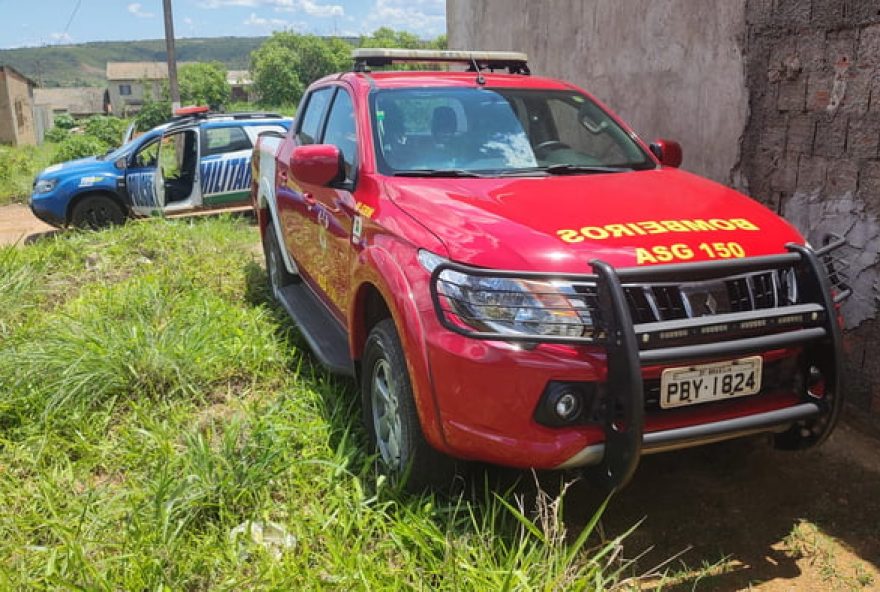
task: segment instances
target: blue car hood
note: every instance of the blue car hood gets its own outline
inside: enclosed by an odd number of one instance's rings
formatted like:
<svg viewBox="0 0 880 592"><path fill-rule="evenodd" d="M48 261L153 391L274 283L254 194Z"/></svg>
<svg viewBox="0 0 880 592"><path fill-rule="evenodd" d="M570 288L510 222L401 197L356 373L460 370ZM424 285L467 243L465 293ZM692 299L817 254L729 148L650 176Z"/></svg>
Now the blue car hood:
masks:
<svg viewBox="0 0 880 592"><path fill-rule="evenodd" d="M41 172L38 177L39 179L58 178L91 173L101 173L105 175L118 175L119 171L115 167L114 162L102 160L100 160L95 156L61 163L48 167Z"/></svg>

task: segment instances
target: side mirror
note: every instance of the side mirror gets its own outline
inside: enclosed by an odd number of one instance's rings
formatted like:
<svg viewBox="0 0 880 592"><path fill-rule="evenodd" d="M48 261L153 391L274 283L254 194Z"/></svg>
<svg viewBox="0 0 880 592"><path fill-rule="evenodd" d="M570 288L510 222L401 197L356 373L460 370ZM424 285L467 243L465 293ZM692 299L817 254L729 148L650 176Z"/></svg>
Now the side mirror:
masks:
<svg viewBox="0 0 880 592"><path fill-rule="evenodd" d="M681 165L683 160L682 149L679 143L671 140L659 139L650 145L650 150L658 159L662 165L670 167L677 168Z"/></svg>
<svg viewBox="0 0 880 592"><path fill-rule="evenodd" d="M121 157L115 161L114 164L117 169L121 170L125 170L127 167L127 157Z"/></svg>
<svg viewBox="0 0 880 592"><path fill-rule="evenodd" d="M322 186L328 186L342 178L343 172L341 153L337 146L322 144L297 146L292 153L289 165L292 177L307 184Z"/></svg>

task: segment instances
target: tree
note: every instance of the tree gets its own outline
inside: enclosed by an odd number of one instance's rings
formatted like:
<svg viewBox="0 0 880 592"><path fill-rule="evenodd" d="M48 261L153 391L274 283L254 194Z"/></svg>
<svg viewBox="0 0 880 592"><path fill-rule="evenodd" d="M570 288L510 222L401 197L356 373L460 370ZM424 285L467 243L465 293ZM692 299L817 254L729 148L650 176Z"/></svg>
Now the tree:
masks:
<svg viewBox="0 0 880 592"><path fill-rule="evenodd" d="M179 71L179 84L182 103L201 105L207 105L214 109L218 109L229 100L231 90L227 80L227 70L220 62L211 62L209 63L194 63L181 65Z"/></svg>
<svg viewBox="0 0 880 592"><path fill-rule="evenodd" d="M350 62L351 46L337 38L324 38L313 35L302 35L288 31L276 32L261 46L251 54L251 67L256 91L260 94L264 103L278 105L294 103L298 101L307 85L324 76L344 69Z"/></svg>
<svg viewBox="0 0 880 592"><path fill-rule="evenodd" d="M299 56L291 49L280 44L270 44L269 41L252 53L252 71L255 90L260 96L263 103L273 105L295 104L303 94L304 87L299 77Z"/></svg>

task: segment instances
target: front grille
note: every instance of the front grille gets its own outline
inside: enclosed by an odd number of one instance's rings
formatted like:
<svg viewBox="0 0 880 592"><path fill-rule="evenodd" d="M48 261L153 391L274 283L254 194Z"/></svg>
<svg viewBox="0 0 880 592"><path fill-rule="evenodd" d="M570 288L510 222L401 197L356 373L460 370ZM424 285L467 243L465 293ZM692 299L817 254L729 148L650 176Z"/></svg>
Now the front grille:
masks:
<svg viewBox="0 0 880 592"><path fill-rule="evenodd" d="M677 284L649 285L624 285L624 290L633 320L635 324L675 320L729 313L744 312L798 304L794 275L790 268L756 273L707 281Z"/></svg>

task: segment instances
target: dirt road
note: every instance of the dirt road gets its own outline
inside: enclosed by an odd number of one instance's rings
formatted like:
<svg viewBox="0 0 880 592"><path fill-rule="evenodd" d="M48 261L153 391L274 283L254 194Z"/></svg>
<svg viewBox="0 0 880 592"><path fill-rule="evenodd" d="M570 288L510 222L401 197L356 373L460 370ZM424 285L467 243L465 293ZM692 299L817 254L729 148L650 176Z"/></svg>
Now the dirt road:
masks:
<svg viewBox="0 0 880 592"><path fill-rule="evenodd" d="M681 557L668 565L669 578L648 580L647 589L728 591L739 590L818 592L841 590L880 590L880 441L843 423L825 444L816 450L793 453L774 451L764 439L740 440L699 448L644 457L633 482L614 497L601 523L605 535L611 538L644 521L624 542L624 556L631 558L644 554L638 561L638 575L682 552ZM578 533L602 499L585 481L573 483L565 499L565 523L570 532ZM558 491L558 476L541 475L541 486L549 492ZM516 488L531 499L534 487L528 484ZM514 472L505 474L500 480L515 479Z"/></svg>
<svg viewBox="0 0 880 592"><path fill-rule="evenodd" d="M0 246L5 245L25 242L57 230L34 217L29 208L22 204L13 204L0 207Z"/></svg>

